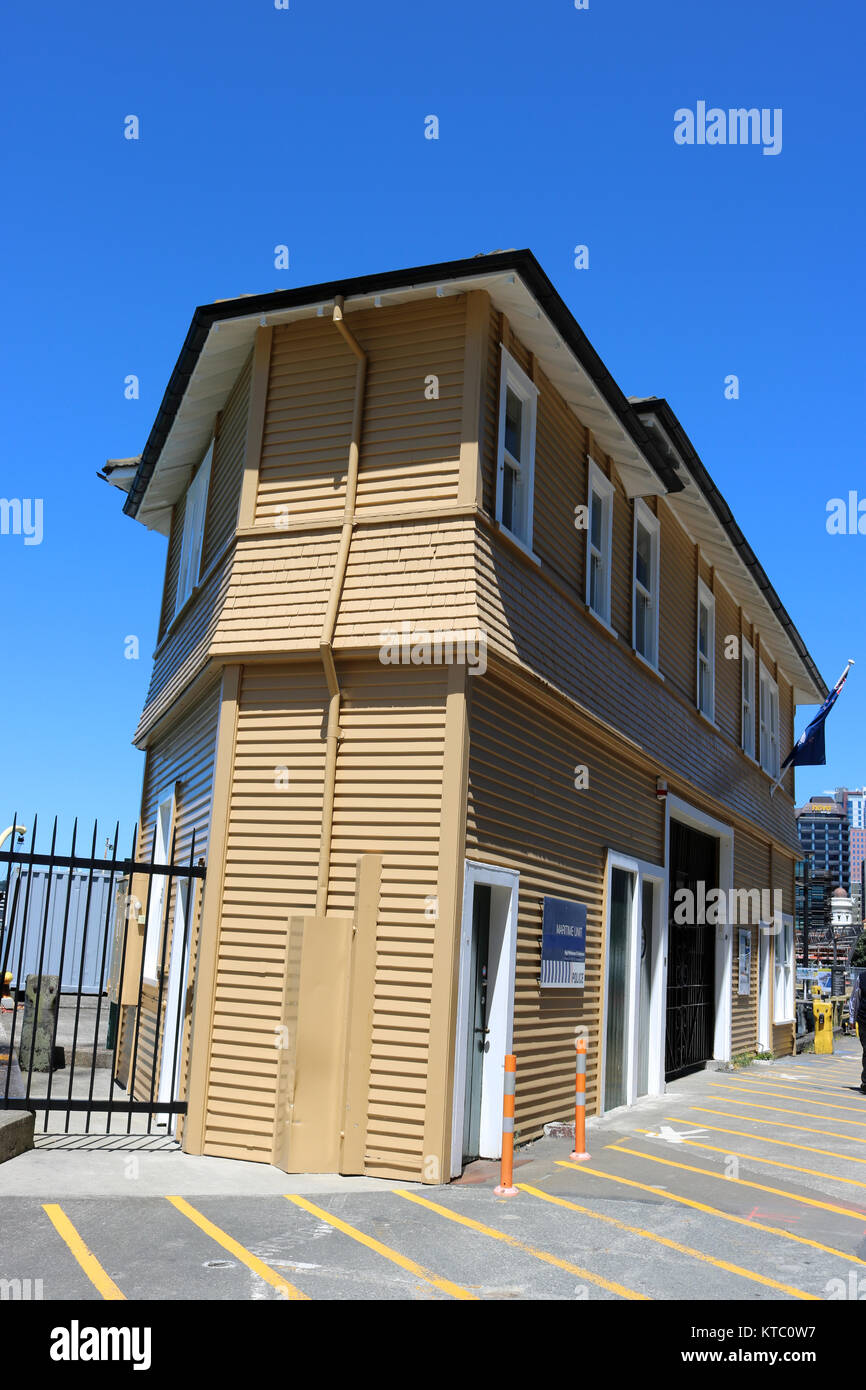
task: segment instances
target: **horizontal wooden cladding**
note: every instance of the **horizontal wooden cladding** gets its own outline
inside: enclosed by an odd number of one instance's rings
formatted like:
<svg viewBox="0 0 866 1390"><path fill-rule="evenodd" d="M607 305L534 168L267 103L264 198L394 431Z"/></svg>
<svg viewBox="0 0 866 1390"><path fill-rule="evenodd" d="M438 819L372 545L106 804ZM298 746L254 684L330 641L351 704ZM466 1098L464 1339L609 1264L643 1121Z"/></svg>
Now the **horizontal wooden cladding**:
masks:
<svg viewBox="0 0 866 1390"><path fill-rule="evenodd" d="M207 511L200 571L204 574L232 536L236 526L245 449L247 423L249 408L252 361L251 355L241 372L221 414L211 471L207 502Z"/></svg>
<svg viewBox="0 0 866 1390"><path fill-rule="evenodd" d="M464 518L437 522L410 520L402 522L360 524L353 536L335 636L335 646L382 644L382 633L406 621L418 628L475 626L476 620L473 583L474 545L472 522ZM305 650L317 644L331 586L339 533L335 530L308 535L287 533L240 539L235 548L231 579L211 649L212 656L240 650L248 653Z"/></svg>
<svg viewBox="0 0 866 1390"><path fill-rule="evenodd" d="M176 601L185 504L185 498L182 497L173 509L167 552L161 611L157 640L161 640L174 616Z"/></svg>
<svg viewBox="0 0 866 1390"><path fill-rule="evenodd" d="M456 500L462 405L465 317L465 297L460 295L377 310L347 313L346 322L368 356L357 508L361 509L411 501L447 502ZM285 515L294 520L342 511L355 386L356 359L328 316L275 328L256 511L257 525L274 526ZM429 398L428 378L437 377L439 397Z"/></svg>
<svg viewBox="0 0 866 1390"><path fill-rule="evenodd" d="M378 925L368 1129L368 1171L421 1175L444 738L446 672L428 667L399 670L370 663L337 662L342 693L328 913L349 915L353 910L358 856L368 851L383 854ZM319 664L247 666L241 688L218 958L212 1071L208 1097L207 1152L270 1161L277 1099L279 1057L275 1045L285 1000L288 917L314 910L320 839L328 691Z"/></svg>
<svg viewBox="0 0 866 1390"><path fill-rule="evenodd" d="M676 681L656 678L633 654L628 643L610 635L578 601L550 582L543 571L481 525L477 529L477 573L479 621L492 651L501 652L584 706L693 786L772 834L782 843L795 842L792 810L781 797L770 801L768 777L696 712L691 701L677 692Z"/></svg>
<svg viewBox="0 0 866 1390"><path fill-rule="evenodd" d="M560 719L522 695L482 678L471 684L469 790L466 856L520 871L513 1049L517 1057L517 1131L521 1142L538 1136L546 1122L573 1117L575 1027L582 1023L590 1029L587 1086L590 1113L598 1111L599 1018L601 1006L603 958L603 889L608 848L654 863L663 862L664 813L655 795L655 779L612 754L597 755L590 726L564 709ZM542 902L545 895L575 898L588 906L585 990L572 992L543 992L539 986ZM589 786L579 791L574 785L576 765L589 766Z"/></svg>
<svg viewBox="0 0 866 1390"><path fill-rule="evenodd" d="M229 551L219 562L181 616L175 628L157 650L146 703L133 741L141 741L185 691L207 662L210 648L224 603L231 572Z"/></svg>
<svg viewBox="0 0 866 1390"><path fill-rule="evenodd" d="M587 502L587 467L586 463L587 431L542 372L536 370L535 381L539 389L537 413L533 548L554 574L577 594L583 595L585 588L585 530L576 530L574 506ZM563 491L563 479L568 479L567 491ZM495 443L496 425L494 421L493 430Z"/></svg>
<svg viewBox="0 0 866 1390"><path fill-rule="evenodd" d="M220 705L220 690L218 682L180 719L147 749L141 815L140 850L148 859L153 852L155 828L159 803L175 796L173 830L175 863L188 865L194 844L194 861L207 860L215 752ZM144 990L136 1067L138 1098L150 1094L154 1047L158 1045L156 1022L157 992ZM190 906L191 915L189 980L195 979L201 899L201 884L192 883ZM165 940L159 940L158 959L169 965L177 892L176 879L162 920L168 924ZM188 1067L188 1026L184 1021L179 1084L183 1089Z"/></svg>

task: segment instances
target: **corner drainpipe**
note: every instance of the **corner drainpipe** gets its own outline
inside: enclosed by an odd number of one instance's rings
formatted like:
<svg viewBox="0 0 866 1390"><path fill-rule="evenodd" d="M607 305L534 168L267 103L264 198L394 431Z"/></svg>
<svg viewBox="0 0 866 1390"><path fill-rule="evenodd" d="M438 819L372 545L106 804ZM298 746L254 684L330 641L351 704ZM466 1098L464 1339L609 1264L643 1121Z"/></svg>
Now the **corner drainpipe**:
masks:
<svg viewBox="0 0 866 1390"><path fill-rule="evenodd" d="M316 916L326 915L330 870L337 755L341 731L339 726L341 695L333 654L333 640L354 526L366 378L368 357L343 319L344 296L337 296L333 314L333 322L357 358L353 414L346 483L342 529L335 564L332 585L319 642L319 646L329 693L322 820L316 902Z"/></svg>

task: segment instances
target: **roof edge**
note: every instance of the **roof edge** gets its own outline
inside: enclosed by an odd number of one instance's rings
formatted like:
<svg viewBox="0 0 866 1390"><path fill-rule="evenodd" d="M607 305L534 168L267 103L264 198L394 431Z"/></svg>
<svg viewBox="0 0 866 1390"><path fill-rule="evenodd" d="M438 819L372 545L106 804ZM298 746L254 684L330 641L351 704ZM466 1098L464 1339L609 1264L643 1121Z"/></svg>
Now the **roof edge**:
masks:
<svg viewBox="0 0 866 1390"><path fill-rule="evenodd" d="M632 407L638 414L657 415L735 550L739 555L771 609L783 627L822 699L827 699L829 691L804 641L757 557L735 519L729 506L717 487L668 401L663 397L650 397L631 400Z"/></svg>
<svg viewBox="0 0 866 1390"><path fill-rule="evenodd" d="M139 466L123 509L128 516L135 517L213 324L221 321L294 309L340 297L344 299L401 289L416 283L434 283L511 271L520 276L618 420L669 492L681 491L682 482L615 381L532 252L524 248L361 276L346 278L296 288L217 301L197 307L142 454Z"/></svg>

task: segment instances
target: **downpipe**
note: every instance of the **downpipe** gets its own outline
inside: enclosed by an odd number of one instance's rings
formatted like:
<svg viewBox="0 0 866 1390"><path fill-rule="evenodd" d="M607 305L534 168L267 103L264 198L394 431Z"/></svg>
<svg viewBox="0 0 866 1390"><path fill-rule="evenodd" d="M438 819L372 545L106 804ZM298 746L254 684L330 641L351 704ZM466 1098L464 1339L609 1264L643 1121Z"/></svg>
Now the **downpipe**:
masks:
<svg viewBox="0 0 866 1390"><path fill-rule="evenodd" d="M337 759L340 739L341 692L334 659L333 642L354 528L368 357L345 322L343 296L337 296L333 313L333 322L357 359L352 423L347 472L343 519L331 588L319 642L319 648L329 695L326 735L326 750L321 833L316 900L316 916L326 915L330 870Z"/></svg>

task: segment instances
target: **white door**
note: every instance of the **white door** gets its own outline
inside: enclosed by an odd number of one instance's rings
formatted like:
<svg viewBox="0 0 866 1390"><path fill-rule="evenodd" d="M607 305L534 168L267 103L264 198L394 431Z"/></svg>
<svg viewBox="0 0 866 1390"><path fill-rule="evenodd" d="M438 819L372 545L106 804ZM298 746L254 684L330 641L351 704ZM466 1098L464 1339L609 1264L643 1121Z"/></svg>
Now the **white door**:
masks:
<svg viewBox="0 0 866 1390"><path fill-rule="evenodd" d="M159 1102L163 1104L175 1099L180 1072L184 1017L184 1005L187 983L190 945L189 926L192 920L192 907L190 891L190 880L179 883L176 899L165 1000L163 1039L158 1095ZM173 1114L160 1119L160 1123L167 1123L168 1132L174 1134L177 1116Z"/></svg>
<svg viewBox="0 0 866 1390"><path fill-rule="evenodd" d="M770 954L771 934L767 924L761 923L758 930L759 939L758 960L758 1050L763 1051L772 1051L770 1012Z"/></svg>

